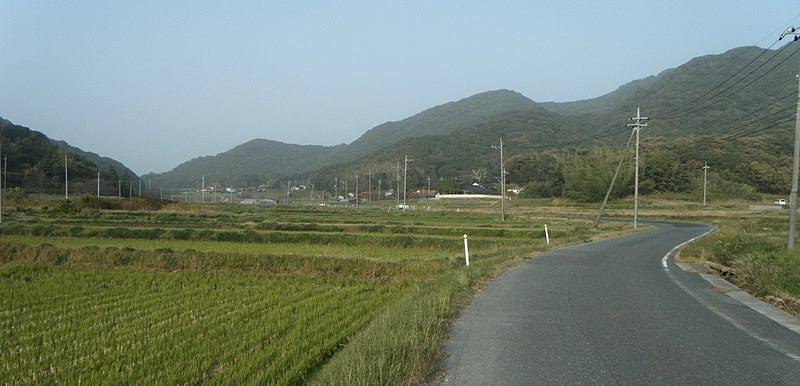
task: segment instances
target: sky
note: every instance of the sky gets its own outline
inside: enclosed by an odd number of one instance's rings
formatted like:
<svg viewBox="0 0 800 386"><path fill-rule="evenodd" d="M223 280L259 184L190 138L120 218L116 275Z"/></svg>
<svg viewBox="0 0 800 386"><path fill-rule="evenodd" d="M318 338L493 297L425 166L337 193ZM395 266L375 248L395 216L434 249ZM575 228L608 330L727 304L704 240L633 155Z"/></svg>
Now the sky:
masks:
<svg viewBox="0 0 800 386"><path fill-rule="evenodd" d="M139 174L167 171L192 158L220 153L259 137L294 144L331 145L351 142L371 128L385 122L401 120L428 108L489 90L512 89L536 101L569 101L598 97L626 83L679 66L697 56L721 53L740 46L768 47L791 25L800 27L800 8L796 0L551 1L279 1L273 0L251 1L82 1L0 0L0 117L86 150L119 160Z"/></svg>

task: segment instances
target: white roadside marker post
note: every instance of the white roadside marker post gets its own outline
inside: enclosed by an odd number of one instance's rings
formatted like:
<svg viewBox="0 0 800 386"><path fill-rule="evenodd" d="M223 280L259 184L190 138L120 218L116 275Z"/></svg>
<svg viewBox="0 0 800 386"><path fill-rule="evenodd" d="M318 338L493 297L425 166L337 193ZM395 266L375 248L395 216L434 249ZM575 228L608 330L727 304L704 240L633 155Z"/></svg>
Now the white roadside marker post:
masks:
<svg viewBox="0 0 800 386"><path fill-rule="evenodd" d="M468 237L465 233L463 236L464 240L464 246L465 254L466 266L469 266L469 258L468 241Z"/></svg>
<svg viewBox="0 0 800 386"><path fill-rule="evenodd" d="M549 235L547 224L546 225L545 223L544 228L546 238L546 242L549 246L550 242Z"/></svg>

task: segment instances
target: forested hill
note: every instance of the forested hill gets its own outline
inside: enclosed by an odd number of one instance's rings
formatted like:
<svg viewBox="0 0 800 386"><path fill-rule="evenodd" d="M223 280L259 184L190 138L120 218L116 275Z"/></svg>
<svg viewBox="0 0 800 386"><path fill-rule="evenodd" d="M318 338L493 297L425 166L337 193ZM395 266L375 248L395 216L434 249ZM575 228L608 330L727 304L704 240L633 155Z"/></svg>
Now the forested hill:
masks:
<svg viewBox="0 0 800 386"><path fill-rule="evenodd" d="M217 183L227 186L253 186L265 183L271 179L294 175L318 168L323 164L323 158L343 145L333 147L308 145L297 145L262 139L254 139L217 155L198 157L186 162L167 172L159 174L148 174L142 178L158 180L161 185L172 187L199 187L201 178L205 177L207 183Z"/></svg>
<svg viewBox="0 0 800 386"><path fill-rule="evenodd" d="M394 169L406 154L415 159L409 166L409 180L415 187L425 183L428 176L434 181L469 180L474 175L482 175L485 182L493 183L499 172L499 154L490 147L504 138L506 159L517 162L508 179L517 184L538 183L560 179L545 172L569 171L577 158L587 157L586 170L572 182L589 179L585 176L605 178L607 170L591 169L620 156L609 153L595 154L596 147L622 148L632 129L624 127L640 106L643 115L650 117L649 125L641 131L644 146L652 143L659 148L657 160L646 154L641 155L646 173L654 173L646 186L649 191L683 191L693 188L692 181L704 161L714 165L714 173L732 184L743 184L758 192L775 193L779 191L785 176L792 173L784 169L790 150L787 133L793 125L797 90L796 74L800 48L798 43L775 50L766 50L756 47L736 48L722 54L698 57L676 68L664 71L656 76L629 83L611 93L592 100L564 103L547 103L531 108L498 114L485 122L452 131L448 135L403 139L392 146L350 163L328 167L310 176L311 182L328 187L335 176L346 177L366 174L368 168L385 179L396 179ZM564 189L564 180L557 189L561 195Z"/></svg>
<svg viewBox="0 0 800 386"><path fill-rule="evenodd" d="M536 103L519 93L511 90L497 90L481 93L456 101L450 102L430 108L400 121L384 123L369 130L349 145L343 147L329 157L330 164L354 160L384 148L404 138L445 134L452 130L471 126L484 122L495 116L514 111L534 107Z"/></svg>
<svg viewBox="0 0 800 386"><path fill-rule="evenodd" d="M42 133L13 123L0 117L0 141L2 141L2 160L7 188L20 188L27 191L55 191L64 188L64 159L66 155L71 189L74 193L96 192L97 174L100 171L103 191L107 194L117 194L120 179L127 181L135 179L136 175L121 163L115 160L92 153L85 152L62 141L52 140Z"/></svg>
<svg viewBox="0 0 800 386"><path fill-rule="evenodd" d="M433 107L398 122L388 122L371 129L349 145L328 146L296 145L261 139L253 140L217 155L199 157L186 162L167 172L142 176L148 179L156 179L171 186L196 186L204 175L209 182L240 186L265 183L273 179L282 179L333 165L352 161L389 146L405 138L444 134L452 130L484 123L493 116L536 106L534 102L516 92L507 90L497 90L477 94L467 98Z"/></svg>
<svg viewBox="0 0 800 386"><path fill-rule="evenodd" d="M108 174L113 169L118 176L126 175L131 177L135 181L138 177L135 172L121 162L111 158L103 156L93 152L83 150L77 147L71 145L64 141L50 139L52 142L67 152L82 156L95 165L101 172L101 177L104 173Z"/></svg>
<svg viewBox="0 0 800 386"><path fill-rule="evenodd" d="M767 50L757 47L740 47L718 55L707 55L696 58L676 68L662 72L652 83L638 89L626 100L595 116L597 121L605 123L606 128L616 127L625 123L623 118L634 116L637 107L641 107L643 115L651 117L649 135L656 136L716 135L737 129L753 120L758 121L751 127L766 126L777 118L792 114L796 101L797 84L796 77L798 68L800 44L796 43L787 45L778 50Z"/></svg>

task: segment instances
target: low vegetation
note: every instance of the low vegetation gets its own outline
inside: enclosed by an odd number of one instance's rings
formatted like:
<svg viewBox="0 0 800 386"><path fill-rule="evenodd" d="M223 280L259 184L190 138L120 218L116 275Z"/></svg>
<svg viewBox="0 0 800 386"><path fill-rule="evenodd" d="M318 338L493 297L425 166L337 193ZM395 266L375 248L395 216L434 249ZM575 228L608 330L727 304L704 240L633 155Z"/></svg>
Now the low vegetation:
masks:
<svg viewBox="0 0 800 386"><path fill-rule="evenodd" d="M589 232L597 207L557 199L516 200L502 223L495 202L433 202L423 210L396 211L385 205L334 207L169 204L152 211L146 202L124 204L137 210L104 210L80 201L69 204L29 199L3 217L0 235L0 378L13 383L104 383L113 382L323 384L413 384L435 382L444 356L441 346L448 327L478 287L504 270L547 249L632 231L625 223L602 223L600 232ZM798 256L785 252L785 211L750 212L745 201L716 202L713 209L700 210L691 198L651 196L642 197L642 219L676 219L717 224L721 231L684 249L681 259L713 262L732 268L732 280L747 290L791 312L797 312L800 284ZM612 201L606 214L623 218L630 214L629 201ZM465 266L462 234L469 234L471 265ZM552 243L546 245L542 227L547 223Z"/></svg>
<svg viewBox="0 0 800 386"><path fill-rule="evenodd" d="M787 221L785 216L762 216L743 216L715 221L719 227L719 231L690 245L682 251L681 258L686 261L701 262L711 262L712 267L736 284L748 292L776 306L796 315L800 316L800 253L795 249L789 252L786 247L787 237Z"/></svg>
<svg viewBox="0 0 800 386"><path fill-rule="evenodd" d="M152 211L146 202L124 204L140 210L99 210L88 201L66 202L29 200L5 216L0 227L0 378L12 383L99 383L120 382L292 384L306 382L328 384L417 383L433 380L443 354L440 347L448 324L479 284L508 267L549 248L626 231L623 224L607 224L600 233L589 233L590 221L562 214L544 217L521 207L504 223L491 202L436 203L428 210L388 211L386 206L333 207L170 204ZM462 234L469 234L471 266L465 267ZM542 226L547 222L553 244L546 245Z"/></svg>

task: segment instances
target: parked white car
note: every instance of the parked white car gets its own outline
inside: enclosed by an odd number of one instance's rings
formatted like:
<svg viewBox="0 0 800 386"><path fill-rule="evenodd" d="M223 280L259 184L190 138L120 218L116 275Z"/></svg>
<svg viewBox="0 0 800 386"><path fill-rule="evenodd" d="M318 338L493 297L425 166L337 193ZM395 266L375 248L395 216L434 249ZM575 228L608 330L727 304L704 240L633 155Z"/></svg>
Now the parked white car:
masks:
<svg viewBox="0 0 800 386"><path fill-rule="evenodd" d="M787 204L785 199L778 199L773 202L774 205L785 205Z"/></svg>

